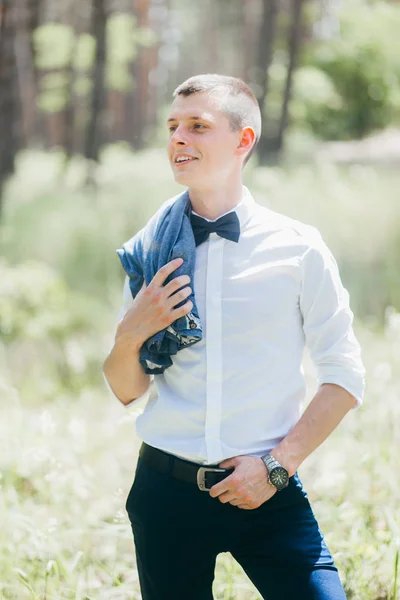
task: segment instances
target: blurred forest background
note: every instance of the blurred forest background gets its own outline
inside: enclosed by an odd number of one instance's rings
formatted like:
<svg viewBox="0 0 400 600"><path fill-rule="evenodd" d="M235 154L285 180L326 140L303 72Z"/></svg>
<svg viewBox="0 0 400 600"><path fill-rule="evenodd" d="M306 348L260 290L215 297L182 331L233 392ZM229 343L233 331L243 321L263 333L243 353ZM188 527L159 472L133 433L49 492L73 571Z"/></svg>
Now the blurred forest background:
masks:
<svg viewBox="0 0 400 600"><path fill-rule="evenodd" d="M112 343L122 292L123 275L115 250L141 227L164 200L182 190L173 181L166 156L167 116L174 88L190 75L210 71L239 76L251 85L263 112L263 129L258 151L245 168L245 182L258 202L318 227L338 261L345 286L349 290L368 375L365 407L351 414L327 442L302 465L301 474L336 560L349 600L397 600L400 596L398 577L400 534L398 466L400 402L400 6L399 0L105 0L0 0L0 513L5 520L0 529L0 597L8 600L39 599L140 599L131 532L123 505L133 478L139 444L134 428L135 417L144 407L138 403L126 411L105 391L101 365ZM256 600L260 596L228 553L218 556L214 595L217 600ZM311 397L316 384L312 366L304 357Z"/></svg>

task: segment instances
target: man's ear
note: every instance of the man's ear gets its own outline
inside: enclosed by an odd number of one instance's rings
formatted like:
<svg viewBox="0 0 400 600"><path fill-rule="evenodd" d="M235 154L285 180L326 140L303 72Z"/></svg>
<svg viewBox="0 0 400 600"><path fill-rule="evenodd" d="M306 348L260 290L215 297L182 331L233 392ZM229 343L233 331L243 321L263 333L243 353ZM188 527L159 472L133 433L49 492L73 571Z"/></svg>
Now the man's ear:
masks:
<svg viewBox="0 0 400 600"><path fill-rule="evenodd" d="M239 142L236 151L236 155L240 156L247 155L250 151L254 144L256 139L256 135L254 129L249 126L243 128L240 132Z"/></svg>

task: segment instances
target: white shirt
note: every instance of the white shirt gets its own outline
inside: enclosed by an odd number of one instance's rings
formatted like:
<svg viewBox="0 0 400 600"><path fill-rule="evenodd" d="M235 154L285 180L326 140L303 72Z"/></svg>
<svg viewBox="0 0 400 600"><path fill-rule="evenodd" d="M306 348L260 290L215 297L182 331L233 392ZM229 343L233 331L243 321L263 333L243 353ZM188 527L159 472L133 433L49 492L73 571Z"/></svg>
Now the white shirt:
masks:
<svg viewBox="0 0 400 600"><path fill-rule="evenodd" d="M349 295L341 282L336 262L316 229L265 208L254 201L245 187L243 199L235 208L241 227L240 242L235 243L212 233L207 241L197 246L193 288L203 330L203 339L173 356L173 364L162 374L151 376L151 385L146 394L147 404L136 420L137 435L148 444L188 460L203 464L215 464L232 456L243 455L263 456L278 444L298 421L306 389L302 361L305 342L317 370L319 384L332 383L340 385L355 397L359 407L363 397L365 372L360 355L360 348L352 330L353 314L349 306ZM121 317L132 304L132 296L126 279Z"/></svg>

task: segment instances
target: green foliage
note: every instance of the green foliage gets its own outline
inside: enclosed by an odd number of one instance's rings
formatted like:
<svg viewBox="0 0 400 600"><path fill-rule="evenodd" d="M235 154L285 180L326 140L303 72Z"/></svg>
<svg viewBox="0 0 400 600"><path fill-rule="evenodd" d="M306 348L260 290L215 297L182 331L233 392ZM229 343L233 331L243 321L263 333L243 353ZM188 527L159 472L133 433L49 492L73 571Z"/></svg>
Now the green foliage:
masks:
<svg viewBox="0 0 400 600"><path fill-rule="evenodd" d="M41 79L41 86L42 90L37 99L37 104L40 109L47 112L52 113L60 111L66 107L68 100L68 90L69 80L68 75L64 72L54 72L43 75Z"/></svg>
<svg viewBox="0 0 400 600"><path fill-rule="evenodd" d="M61 276L44 263L31 260L13 266L3 261L0 265L0 339L7 345L9 365L13 373L12 382L17 385L26 398L31 398L41 389L42 399L60 389L77 390L99 379L98 359L94 353L94 344L88 343L95 330L96 302L80 293L71 291Z"/></svg>
<svg viewBox="0 0 400 600"><path fill-rule="evenodd" d="M0 335L4 340L9 342L19 339L31 339L40 341L49 337L60 340L65 339L70 333L85 330L86 323L82 313L74 313L71 295L64 281L48 266L39 262L30 261L17 265L9 265L4 262L0 263Z"/></svg>
<svg viewBox="0 0 400 600"><path fill-rule="evenodd" d="M111 295L119 301L122 274L115 249L135 233L152 214L165 196L173 195L181 190L173 183L168 162L163 152L151 151L136 155L122 145L106 147L101 157L102 165L97 172L98 182L101 187L98 191L83 188L87 167L83 159L76 158L70 165L64 185L60 185L58 178L65 159L62 153L50 153L26 152L20 155L16 174L9 187L10 201L6 200L2 225L1 250L15 262L24 262L26 258L25 247L30 247L30 257L48 264L65 278L69 286L107 301ZM24 245L19 244L19 236L13 235L15 231L24 232ZM149 180L150 168L156 168L157 176Z"/></svg>
<svg viewBox="0 0 400 600"><path fill-rule="evenodd" d="M77 35L71 27L55 23L48 23L38 27L33 34L36 67L45 72L40 79L40 90L37 99L37 105L42 111L52 113L64 110L69 101L69 84L73 86L73 92L79 96L87 96L93 87L90 76L94 63L96 48L96 41L93 36L87 33ZM123 91L133 89L134 81L131 70L131 65L135 58L139 46L148 47L154 44L157 38L154 32L146 27L140 28L136 27L136 20L133 15L118 12L113 14L108 18L106 28L106 45L107 49L106 64L106 84L108 88ZM67 72L70 68L73 73L71 80Z"/></svg>
<svg viewBox="0 0 400 600"><path fill-rule="evenodd" d="M370 45L353 48L342 46L335 52L319 61L321 69L329 76L343 102L330 103L325 105L325 110L309 111L309 121L314 132L321 136L326 135L331 139L346 139L361 138L372 131L386 126L393 120L393 116L390 104L390 93L391 83L390 72L382 54L379 44L371 42Z"/></svg>
<svg viewBox="0 0 400 600"><path fill-rule="evenodd" d="M111 62L108 64L106 77L107 87L114 90L125 91L132 89L134 79L129 71L129 63L116 62L114 63Z"/></svg>
<svg viewBox="0 0 400 600"><path fill-rule="evenodd" d="M95 55L96 43L94 37L87 33L85 33L78 36L76 41L72 63L73 68L78 71L88 71L92 67L94 60Z"/></svg>
<svg viewBox="0 0 400 600"><path fill-rule="evenodd" d="M38 27L33 33L33 42L35 50L36 64L37 67L44 70L59 69L65 68L69 64L75 41L75 34L71 27L57 23L48 23Z"/></svg>
<svg viewBox="0 0 400 600"><path fill-rule="evenodd" d="M134 39L137 44L143 47L150 47L156 43L158 39L157 34L150 28L144 27L134 29Z"/></svg>
<svg viewBox="0 0 400 600"><path fill-rule="evenodd" d="M124 91L132 89L134 82L130 69L130 64L136 57L138 45L150 46L155 42L156 36L151 30L146 28L140 29L136 27L136 21L133 16L122 13L117 13L110 16L107 22L107 67L106 76L107 86L112 89Z"/></svg>
<svg viewBox="0 0 400 600"><path fill-rule="evenodd" d="M338 130L337 120L342 116L343 101L336 89L331 78L322 70L316 67L310 66L299 69L295 75L294 96L291 105L291 114L294 121L297 125L306 126L310 126L315 134L328 139L335 138ZM335 113L336 119L327 119L327 112L331 112Z"/></svg>
<svg viewBox="0 0 400 600"><path fill-rule="evenodd" d="M121 62L128 63L134 59L136 55L136 47L134 35L136 23L134 16L121 13L117 13L112 15L107 21L107 42L109 49L109 57L110 63L117 63Z"/></svg>
<svg viewBox="0 0 400 600"><path fill-rule="evenodd" d="M87 76L79 76L74 80L73 85L73 92L76 96L80 97L84 97L88 95L91 91L93 87L93 83L91 79Z"/></svg>
<svg viewBox="0 0 400 600"><path fill-rule="evenodd" d="M386 126L400 118L400 43L398 33L400 25L400 6L379 2L360 8L360 2L350 2L340 12L340 36L318 42L310 49L303 68L299 69L295 76L293 107L293 116L300 123L307 123L315 134L321 138L334 140L360 138L372 131Z"/></svg>
<svg viewBox="0 0 400 600"><path fill-rule="evenodd" d="M75 34L72 28L68 26L56 23L48 23L38 27L33 33L33 43L35 50L35 55L36 67L46 72L40 77L40 89L36 101L38 106L42 111L52 113L59 112L65 108L69 100L69 77L66 72L72 61L76 50L75 40Z"/></svg>

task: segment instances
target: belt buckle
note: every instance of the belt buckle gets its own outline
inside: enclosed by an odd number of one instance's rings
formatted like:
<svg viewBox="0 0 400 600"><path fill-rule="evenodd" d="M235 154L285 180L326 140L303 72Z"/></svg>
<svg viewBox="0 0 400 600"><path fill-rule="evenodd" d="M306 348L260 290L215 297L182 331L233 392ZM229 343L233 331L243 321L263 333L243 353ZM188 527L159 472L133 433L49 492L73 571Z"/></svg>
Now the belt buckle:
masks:
<svg viewBox="0 0 400 600"><path fill-rule="evenodd" d="M227 470L222 468L200 467L197 472L197 482L198 486L201 491L208 491L212 488L207 488L206 485L205 476L206 472L226 472Z"/></svg>

